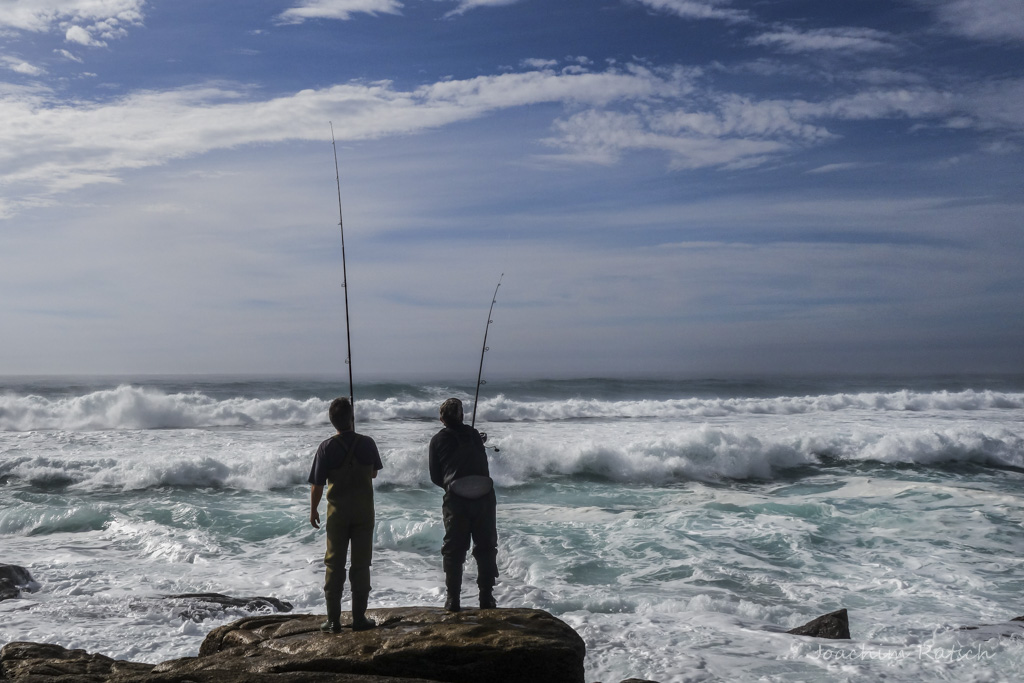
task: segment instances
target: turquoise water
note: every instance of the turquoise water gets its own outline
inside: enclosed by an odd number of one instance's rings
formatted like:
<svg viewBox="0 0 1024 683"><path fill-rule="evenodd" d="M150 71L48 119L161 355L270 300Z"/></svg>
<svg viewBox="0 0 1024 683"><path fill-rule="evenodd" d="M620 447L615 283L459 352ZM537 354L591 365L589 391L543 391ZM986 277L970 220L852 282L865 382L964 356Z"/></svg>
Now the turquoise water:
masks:
<svg viewBox="0 0 1024 683"><path fill-rule="evenodd" d="M493 382L477 419L501 451L489 453L499 495L499 605L544 608L570 623L586 639L588 681L641 677L662 681L938 680L1014 681L1024 673L1024 632L1007 620L1024 615L1024 381L1010 378L803 379L676 382L605 380ZM33 639L151 663L196 652L207 630L243 615L233 608L197 623L183 616L183 605L162 595L191 592L273 596L293 603L298 612L320 612L323 535L308 526L308 469L316 444L330 433L325 407L342 385L329 382L227 378L29 379L0 383L0 561L29 567L40 590L0 604L0 643ZM385 467L376 481L377 524L371 607L442 603L440 491L428 483L425 445L438 426L435 407L448 394L471 398L470 386L382 383L356 387L358 427L378 440ZM852 641L816 641L782 632L842 606L850 611ZM467 567L466 601L475 569ZM995 625L970 632L960 626Z"/></svg>

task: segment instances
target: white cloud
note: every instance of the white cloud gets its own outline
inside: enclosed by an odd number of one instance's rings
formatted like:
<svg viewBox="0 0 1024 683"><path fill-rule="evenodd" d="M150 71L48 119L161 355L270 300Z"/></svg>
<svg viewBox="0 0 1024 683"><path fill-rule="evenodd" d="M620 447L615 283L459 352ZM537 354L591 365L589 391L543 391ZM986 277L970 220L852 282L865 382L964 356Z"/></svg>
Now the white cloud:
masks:
<svg viewBox="0 0 1024 683"><path fill-rule="evenodd" d="M1024 0L918 0L933 9L940 22L951 32L974 39L992 41L1024 41Z"/></svg>
<svg viewBox="0 0 1024 683"><path fill-rule="evenodd" d="M893 51L897 49L894 39L890 34L872 29L851 27L843 27L807 30L801 30L791 27L782 27L761 34L748 40L751 44L777 48L783 51L792 53L829 51L846 52L872 52Z"/></svg>
<svg viewBox="0 0 1024 683"><path fill-rule="evenodd" d="M711 167L739 168L759 165L772 156L801 144L810 144L828 138L829 134L824 128L798 121L783 102L754 102L738 96L722 96L716 102L695 103L688 108L643 108L631 113L589 111L576 114L555 124L557 136L546 140L549 144L565 151L559 158L567 161L609 164L616 162L624 152L639 150L660 150L669 154L671 167L676 169Z"/></svg>
<svg viewBox="0 0 1024 683"><path fill-rule="evenodd" d="M79 63L83 63L82 59L69 51L65 49L55 49L54 53L59 55L71 61Z"/></svg>
<svg viewBox="0 0 1024 683"><path fill-rule="evenodd" d="M0 66L14 72L29 76L40 76L46 73L45 69L40 68L14 57L5 56L0 58Z"/></svg>
<svg viewBox="0 0 1024 683"><path fill-rule="evenodd" d="M1024 132L1024 80L988 83L949 92L921 87L865 90L848 96L814 102L799 100L762 100L708 89L699 70L628 67L600 72L571 74L540 70L429 83L413 90L398 90L388 82L342 85L259 101L251 91L212 86L136 93L106 102L60 100L40 91L11 89L0 93L0 185L4 190L0 200L9 216L18 206L41 202L54 194L92 184L118 182L123 172L245 144L324 139L325 121L332 120L339 140L362 140L415 133L477 118L499 110L548 104L568 110L544 142L558 151L541 159L610 164L632 151L664 152L671 168L738 168L755 166L779 155L831 140L829 121L899 118L931 125L960 125L980 130Z"/></svg>
<svg viewBox="0 0 1024 683"><path fill-rule="evenodd" d="M636 0L652 9L671 13L685 19L710 19L721 20L734 23L752 21L751 16L748 12L731 8L729 0Z"/></svg>
<svg viewBox="0 0 1024 683"><path fill-rule="evenodd" d="M441 82L421 87L414 94L432 106L443 104L452 105L467 111L482 111L546 102L572 102L596 105L606 105L616 100L677 96L690 87L688 82L689 74L681 70L657 73L641 67L633 67L629 70L578 74L557 74L546 71L534 71Z"/></svg>
<svg viewBox="0 0 1024 683"><path fill-rule="evenodd" d="M670 165L675 169L710 167L748 167L762 163L767 157L783 150L787 145L776 140L744 138L740 136L718 137L660 129L657 123L637 113L626 114L603 111L586 111L555 123L556 136L546 141L553 146L563 149L565 153L553 158L565 161L610 165L616 162L625 151L658 150L670 154Z"/></svg>
<svg viewBox="0 0 1024 683"><path fill-rule="evenodd" d="M970 89L963 99L965 112L970 115L974 126L986 129L1011 131L1019 134L1024 133L1024 78L985 82Z"/></svg>
<svg viewBox="0 0 1024 683"><path fill-rule="evenodd" d="M916 85L920 85L926 83L927 79L922 74L883 68L868 68L854 75L857 80L875 85L895 85L893 84L905 85L909 84Z"/></svg>
<svg viewBox="0 0 1024 683"><path fill-rule="evenodd" d="M282 12L278 17L281 22L295 24L312 19L322 19L349 20L353 14L360 13L375 15L379 13L390 14L400 14L403 4L397 0L303 0L299 4Z"/></svg>
<svg viewBox="0 0 1024 683"><path fill-rule="evenodd" d="M1020 145L1006 140L993 141L982 146L982 150L987 153L996 155L1013 154L1019 153L1022 149Z"/></svg>
<svg viewBox="0 0 1024 683"><path fill-rule="evenodd" d="M858 162L845 162L843 163L836 163L828 164L806 171L807 174L822 174L831 173L849 170L854 170L872 165Z"/></svg>
<svg viewBox="0 0 1024 683"><path fill-rule="evenodd" d="M4 28L35 32L45 32L57 29L66 29L69 23L88 25L88 30L95 31L102 37L109 38L123 32L124 25L133 25L142 23L145 0L3 0L0 4L0 29Z"/></svg>
<svg viewBox="0 0 1024 683"><path fill-rule="evenodd" d="M526 68L540 70L553 68L558 65L558 61L551 59L528 58L521 61L521 65Z"/></svg>
<svg viewBox="0 0 1024 683"><path fill-rule="evenodd" d="M520 1L521 0L458 0L458 7L445 15L450 16L462 14L472 9L483 7L492 7L510 5Z"/></svg>
<svg viewBox="0 0 1024 683"><path fill-rule="evenodd" d="M335 86L262 101L249 101L250 92L212 87L194 88L160 92L141 92L108 102L57 101L30 91L0 92L0 117L7 125L0 127L0 184L10 192L9 206L91 184L117 182L123 171L244 144L323 139L326 120L333 120L339 140L357 140L412 133L474 118L499 109L547 103L569 103L602 107L618 100L634 100L680 93L679 73L657 74L639 69L592 74L566 75L537 71L435 83L410 91L395 90L389 83Z"/></svg>
<svg viewBox="0 0 1024 683"><path fill-rule="evenodd" d="M84 46L97 47L102 47L107 46L105 42L94 39L88 30L78 26L72 26L67 29L65 36L66 41L79 44Z"/></svg>
<svg viewBox="0 0 1024 683"><path fill-rule="evenodd" d="M810 118L831 117L849 120L866 120L905 117L930 119L950 114L955 110L957 99L953 93L925 87L913 88L874 89L860 92L856 94L818 103L802 103L795 106L801 115Z"/></svg>

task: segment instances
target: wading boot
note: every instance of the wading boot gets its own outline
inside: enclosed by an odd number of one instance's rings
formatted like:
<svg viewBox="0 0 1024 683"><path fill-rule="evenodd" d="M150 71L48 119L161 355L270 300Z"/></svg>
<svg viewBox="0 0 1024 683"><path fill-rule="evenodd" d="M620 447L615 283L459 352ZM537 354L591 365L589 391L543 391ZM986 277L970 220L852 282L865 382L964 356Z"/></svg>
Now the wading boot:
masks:
<svg viewBox="0 0 1024 683"><path fill-rule="evenodd" d="M461 608L460 601L462 574L461 568L446 571L446 584L447 596L445 604L445 609L450 612L459 612Z"/></svg>
<svg viewBox="0 0 1024 683"><path fill-rule="evenodd" d="M493 586L479 585L479 599L480 609L495 609L497 606L496 601L493 595Z"/></svg>
<svg viewBox="0 0 1024 683"><path fill-rule="evenodd" d="M376 624L370 621L365 617L368 601L368 593L353 593L352 602L352 631L364 631L374 628Z"/></svg>
<svg viewBox="0 0 1024 683"><path fill-rule="evenodd" d="M321 632L336 633L341 633L340 615L341 613L341 595L336 593L331 593L325 592L326 603L327 607L327 619L320 627Z"/></svg>

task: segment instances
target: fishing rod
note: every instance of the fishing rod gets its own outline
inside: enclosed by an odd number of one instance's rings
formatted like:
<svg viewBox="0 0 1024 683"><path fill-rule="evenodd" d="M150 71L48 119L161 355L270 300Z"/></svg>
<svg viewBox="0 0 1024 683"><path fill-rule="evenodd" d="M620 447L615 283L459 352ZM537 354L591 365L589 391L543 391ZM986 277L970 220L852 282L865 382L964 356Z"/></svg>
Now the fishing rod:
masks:
<svg viewBox="0 0 1024 683"><path fill-rule="evenodd" d="M331 127L332 145L336 170L336 177L339 212L339 225L341 237L342 251L343 279L342 287L344 288L345 316L347 348L347 354L345 362L348 367L348 371L350 402L353 409L353 425L354 423L354 402L353 381L351 357L351 346L347 278L344 235L340 183L340 176L335 138L333 128L333 123L329 122Z"/></svg>
<svg viewBox="0 0 1024 683"><path fill-rule="evenodd" d="M487 338L490 325L493 321L491 317L500 285L503 278L503 272L494 291L488 314L480 360L472 418L471 423L471 427L475 427L475 420L481 385L487 383L482 378L482 374L484 355L490 349L487 345ZM494 447L495 452L500 449Z"/></svg>

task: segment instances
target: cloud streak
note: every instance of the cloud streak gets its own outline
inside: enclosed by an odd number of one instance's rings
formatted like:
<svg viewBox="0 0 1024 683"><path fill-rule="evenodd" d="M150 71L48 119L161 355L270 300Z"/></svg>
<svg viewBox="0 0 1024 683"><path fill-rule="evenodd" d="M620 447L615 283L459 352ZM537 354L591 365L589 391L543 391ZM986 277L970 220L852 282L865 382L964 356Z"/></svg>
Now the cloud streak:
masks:
<svg viewBox="0 0 1024 683"><path fill-rule="evenodd" d="M517 3L521 0L458 0L458 7L445 15L449 17L463 14L470 10L485 7L492 7L505 6Z"/></svg>
<svg viewBox="0 0 1024 683"><path fill-rule="evenodd" d="M718 20L735 23L752 21L752 15L746 11L731 8L729 0L637 0L638 2L655 10L672 14L687 20Z"/></svg>
<svg viewBox="0 0 1024 683"><path fill-rule="evenodd" d="M7 124L0 133L0 182L6 189L0 215L11 215L21 205L34 205L57 193L96 183L117 182L124 171L247 144L323 139L323 122L333 119L339 140L363 140L415 133L477 118L500 110L552 104L572 112L556 120L545 143L558 152L540 159L610 165L630 151L660 151L668 155L670 169L741 168L759 165L774 156L831 140L828 121L904 118L940 126L1024 132L1024 81L990 82L959 93L925 87L866 90L817 102L798 100L764 100L714 91L702 82L700 71L675 68L654 70L635 66L598 72L567 73L546 69L437 82L404 92L388 82L339 85L260 101L246 88L212 86L140 92L106 102L64 101L29 90L0 94L0 116Z"/></svg>
<svg viewBox="0 0 1024 683"><path fill-rule="evenodd" d="M278 17L279 22L287 24L298 24L308 20L317 19L348 20L355 14L368 14L372 16L379 14L400 14L404 4L396 0L303 0L301 3L282 12Z"/></svg>
<svg viewBox="0 0 1024 683"><path fill-rule="evenodd" d="M1011 42L1024 41L1024 3L1020 0L918 0L924 5L932 8L937 18L946 30L959 35L978 40L1000 42Z"/></svg>
<svg viewBox="0 0 1024 683"><path fill-rule="evenodd" d="M777 48L782 51L791 53L810 52L827 52L858 53L891 52L898 50L895 39L889 34L874 29L845 27L807 30L801 30L790 27L779 27L748 39L750 44Z"/></svg>
<svg viewBox="0 0 1024 683"><path fill-rule="evenodd" d="M670 95L681 87L674 78L640 70L633 73L613 72L564 75L544 70L436 83L410 91L395 90L390 83L342 85L261 101L250 101L250 91L210 86L159 92L140 92L108 102L61 102L30 91L16 91L0 96L0 118L9 123L0 132L0 184L16 190L21 199L8 198L5 212L9 214L17 204L37 201L44 196L97 183L116 182L122 171L160 164L167 161L246 144L322 139L324 123L333 119L340 140L360 140L413 133L477 117L499 109L560 102L600 106L618 100Z"/></svg>

